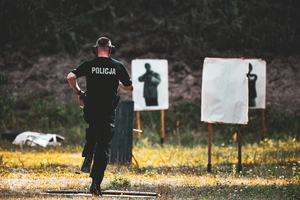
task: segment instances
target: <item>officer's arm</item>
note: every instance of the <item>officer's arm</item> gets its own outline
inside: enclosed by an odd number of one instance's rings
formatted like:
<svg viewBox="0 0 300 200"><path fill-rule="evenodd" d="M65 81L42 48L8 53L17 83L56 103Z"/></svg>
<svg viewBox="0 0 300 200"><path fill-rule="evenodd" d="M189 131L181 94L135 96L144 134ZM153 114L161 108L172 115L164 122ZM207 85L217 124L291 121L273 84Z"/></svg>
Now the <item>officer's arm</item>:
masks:
<svg viewBox="0 0 300 200"><path fill-rule="evenodd" d="M77 76L73 73L71 72L67 75L67 79L71 87L74 91L75 93L79 93L80 90L81 92L82 93L78 94L78 100L82 103L83 103L83 99L80 97L84 94L79 87L76 80Z"/></svg>
<svg viewBox="0 0 300 200"><path fill-rule="evenodd" d="M123 89L125 91L133 91L134 88L133 85L128 86L124 86L120 81L119 83L119 88Z"/></svg>

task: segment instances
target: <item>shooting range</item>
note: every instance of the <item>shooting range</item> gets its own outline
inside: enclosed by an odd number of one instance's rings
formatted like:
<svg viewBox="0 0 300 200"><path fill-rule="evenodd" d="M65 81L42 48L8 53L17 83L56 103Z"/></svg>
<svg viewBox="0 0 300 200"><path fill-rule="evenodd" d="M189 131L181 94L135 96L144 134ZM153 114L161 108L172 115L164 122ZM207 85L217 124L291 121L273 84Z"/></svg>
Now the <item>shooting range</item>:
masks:
<svg viewBox="0 0 300 200"><path fill-rule="evenodd" d="M89 0L25 1L4 1L0 2L0 36L0 200L23 199L93 199L210 200L214 199L247 200L300 200L300 0L281 1L263 0L255 1L223 0L108 1Z"/></svg>
<svg viewBox="0 0 300 200"><path fill-rule="evenodd" d="M134 110L137 111L137 129L139 130L141 129L140 120L140 111L147 110L161 110L161 134L160 136L162 145L164 142L164 110L169 108L168 83L168 60L152 59L137 59L132 61L131 65L132 69L132 81L135 88L133 92ZM138 138L141 138L141 133L138 131Z"/></svg>
<svg viewBox="0 0 300 200"><path fill-rule="evenodd" d="M248 82L247 75L249 67L249 62L245 60L239 59L206 58L205 58L203 67L201 113L201 120L208 124L208 160L207 171L211 172L211 153L212 131L212 123L239 124L238 133L238 143L239 147L238 160L239 160L238 169L241 170L241 124L247 124L248 120Z"/></svg>

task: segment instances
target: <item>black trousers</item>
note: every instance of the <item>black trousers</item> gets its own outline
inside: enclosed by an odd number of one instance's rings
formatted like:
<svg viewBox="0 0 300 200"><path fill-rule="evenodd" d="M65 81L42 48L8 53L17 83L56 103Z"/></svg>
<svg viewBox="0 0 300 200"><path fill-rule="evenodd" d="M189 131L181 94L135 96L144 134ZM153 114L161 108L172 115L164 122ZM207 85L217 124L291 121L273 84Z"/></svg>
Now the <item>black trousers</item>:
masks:
<svg viewBox="0 0 300 200"><path fill-rule="evenodd" d="M90 131L90 129L88 128L86 128L86 142L84 148L82 152L82 157L93 156L94 154L94 153L96 146L97 135L95 131Z"/></svg>
<svg viewBox="0 0 300 200"><path fill-rule="evenodd" d="M116 111L115 99L95 98L88 98L88 96L85 100L84 111L84 117L85 121L90 125L86 130L86 143L81 156L85 157L88 155L94 155L94 161L91 172L90 176L101 183L103 179L105 170L108 163L109 157L109 147L114 134L115 113Z"/></svg>

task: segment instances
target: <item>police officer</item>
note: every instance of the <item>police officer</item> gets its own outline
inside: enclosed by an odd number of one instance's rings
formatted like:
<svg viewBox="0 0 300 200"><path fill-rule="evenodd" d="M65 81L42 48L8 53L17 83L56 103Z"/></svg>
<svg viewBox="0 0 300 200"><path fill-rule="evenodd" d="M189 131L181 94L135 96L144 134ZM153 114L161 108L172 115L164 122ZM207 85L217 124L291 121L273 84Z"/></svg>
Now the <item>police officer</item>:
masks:
<svg viewBox="0 0 300 200"><path fill-rule="evenodd" d="M103 179L109 156L109 146L114 133L114 126L116 109L119 99L117 92L118 87L126 91L133 91L133 86L129 75L126 69L122 63L109 56L115 52L115 48L111 43L110 39L106 37L102 37L97 40L95 47L93 45L93 52L97 56L93 59L87 60L83 62L75 69L68 74L67 79L71 87L78 96L78 100L82 103L84 103L84 119L89 124L89 128L86 131L86 139L87 141L83 151L83 156L85 159L81 170L89 173L93 155L94 153L94 162L90 176L93 180L90 189L91 194L101 195L100 185ZM85 75L87 84L87 92L85 93L81 90L77 83L76 79Z"/></svg>

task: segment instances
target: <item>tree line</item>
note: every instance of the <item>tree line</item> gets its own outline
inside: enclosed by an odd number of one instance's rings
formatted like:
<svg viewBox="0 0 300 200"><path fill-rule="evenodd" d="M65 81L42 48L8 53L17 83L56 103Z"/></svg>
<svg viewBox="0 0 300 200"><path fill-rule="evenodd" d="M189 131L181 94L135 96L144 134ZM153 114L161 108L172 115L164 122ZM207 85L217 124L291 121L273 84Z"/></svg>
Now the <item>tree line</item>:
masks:
<svg viewBox="0 0 300 200"><path fill-rule="evenodd" d="M299 52L300 40L300 25L298 21L300 14L297 0L254 0L250 1L232 0L158 0L128 0L124 1L112 0L108 1L98 0L42 0L38 1L34 0L5 0L0 2L0 23L1 27L0 38L0 47L10 44L45 49L50 53L62 51L76 52L80 46L90 37L95 38L101 33L108 33L115 37L131 33L133 43L137 37L147 37L152 43L155 38L164 38L172 46L188 45L192 48L207 45L221 49L232 48L244 48L285 52Z"/></svg>

